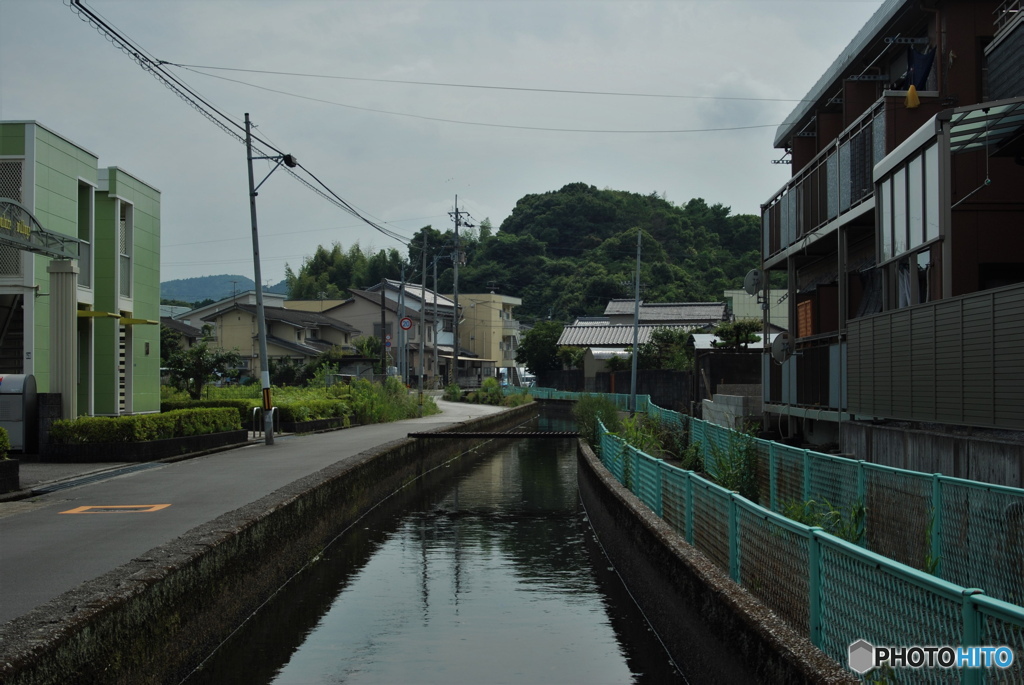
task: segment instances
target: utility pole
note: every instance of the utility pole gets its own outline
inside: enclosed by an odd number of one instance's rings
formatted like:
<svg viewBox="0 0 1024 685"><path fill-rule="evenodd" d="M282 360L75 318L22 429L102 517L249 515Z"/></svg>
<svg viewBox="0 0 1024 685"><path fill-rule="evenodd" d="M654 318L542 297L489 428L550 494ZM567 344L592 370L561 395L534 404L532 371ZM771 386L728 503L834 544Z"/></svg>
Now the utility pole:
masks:
<svg viewBox="0 0 1024 685"><path fill-rule="evenodd" d="M640 276L641 254L641 240L642 232L638 226L637 231L636 262L633 339L630 391L630 413L634 415L637 409L636 404L636 394L638 363L638 333L640 313Z"/></svg>
<svg viewBox="0 0 1024 685"><path fill-rule="evenodd" d="M253 254L257 307L257 328L259 347L259 359L261 372L265 443L267 445L273 445L273 418L267 346L267 332L262 287L257 224L256 198L258 189L281 164L293 168L299 165L294 156L288 154L265 157L253 157L252 146L251 125L248 113L245 113L246 142ZM265 159L277 162L267 175L257 186L254 182L253 164L253 159Z"/></svg>
<svg viewBox="0 0 1024 685"><path fill-rule="evenodd" d="M382 375L386 378L388 372L387 367L387 350L386 327L386 279L382 278L381 285L381 363Z"/></svg>
<svg viewBox="0 0 1024 685"><path fill-rule="evenodd" d="M459 316L458 287L459 263L461 259L461 253L459 239L459 226L473 227L473 225L462 220L463 215L469 216L467 212L460 211L458 207L458 199L455 195L455 211L448 214L453 218L455 227L454 232L454 245L453 262L454 266L453 287L454 294L453 353L453 382L458 384L458 360L460 348L459 341Z"/></svg>
<svg viewBox="0 0 1024 685"><path fill-rule="evenodd" d="M438 316L437 277L437 256L433 261L433 288L434 294L433 299L434 309L433 307L434 349L434 357L435 389L439 389L443 386L439 377L438 340L437 336Z"/></svg>
<svg viewBox="0 0 1024 685"><path fill-rule="evenodd" d="M423 417L423 403L424 399L423 394L424 356L426 351L427 335L425 323L426 299L426 284L427 280L426 271L427 239L427 232L424 228L423 237L421 283L420 326L420 341L418 359L418 402L419 416Z"/></svg>

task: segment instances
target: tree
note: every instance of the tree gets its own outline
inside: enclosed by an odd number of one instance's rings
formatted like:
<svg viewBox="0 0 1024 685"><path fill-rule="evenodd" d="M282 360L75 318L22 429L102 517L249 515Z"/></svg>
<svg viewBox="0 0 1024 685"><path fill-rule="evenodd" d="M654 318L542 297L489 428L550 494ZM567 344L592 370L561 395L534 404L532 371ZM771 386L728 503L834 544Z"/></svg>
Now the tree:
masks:
<svg viewBox="0 0 1024 685"><path fill-rule="evenodd" d="M687 370L692 368L692 357L686 345L689 335L687 331L679 329L659 328L652 332L650 341L639 346L638 353L638 368L647 369L678 370Z"/></svg>
<svg viewBox="0 0 1024 685"><path fill-rule="evenodd" d="M564 328L563 324L553 321L541 321L525 334L516 353L516 362L525 366L530 373L537 375L549 371L561 370L561 363L558 356L557 342Z"/></svg>
<svg viewBox="0 0 1024 685"><path fill-rule="evenodd" d="M714 345L719 348L746 349L748 344L760 341L761 337L756 334L762 330L762 322L752 319L743 319L738 321L720 324L713 332L721 340Z"/></svg>
<svg viewBox="0 0 1024 685"><path fill-rule="evenodd" d="M582 368L585 355L588 348L573 346L564 346L558 349L558 358L565 366L571 369Z"/></svg>
<svg viewBox="0 0 1024 685"><path fill-rule="evenodd" d="M160 329L160 349L161 367L168 367L171 356L181 348L182 337L181 333L167 326L161 324Z"/></svg>
<svg viewBox="0 0 1024 685"><path fill-rule="evenodd" d="M189 394L192 399L200 400L203 387L218 373L222 374L239 365L241 358L237 351L210 350L205 342L200 342L188 349L175 352L169 356L168 363L171 384Z"/></svg>

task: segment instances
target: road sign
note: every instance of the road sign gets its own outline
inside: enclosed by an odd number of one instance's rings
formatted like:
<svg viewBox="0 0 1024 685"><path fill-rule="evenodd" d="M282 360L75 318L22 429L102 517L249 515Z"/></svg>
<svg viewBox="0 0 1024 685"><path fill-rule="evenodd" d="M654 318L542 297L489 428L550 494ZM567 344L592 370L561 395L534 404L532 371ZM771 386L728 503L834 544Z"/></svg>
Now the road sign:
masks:
<svg viewBox="0 0 1024 685"><path fill-rule="evenodd" d="M392 338L391 334L386 334L385 337L385 341L390 342Z"/></svg>
<svg viewBox="0 0 1024 685"><path fill-rule="evenodd" d="M412 328L413 322L411 318L407 317L403 317L400 321L400 325L403 330L409 330Z"/></svg>
<svg viewBox="0 0 1024 685"><path fill-rule="evenodd" d="M389 340L388 339L385 343L385 347L389 349L392 345L391 341Z"/></svg>

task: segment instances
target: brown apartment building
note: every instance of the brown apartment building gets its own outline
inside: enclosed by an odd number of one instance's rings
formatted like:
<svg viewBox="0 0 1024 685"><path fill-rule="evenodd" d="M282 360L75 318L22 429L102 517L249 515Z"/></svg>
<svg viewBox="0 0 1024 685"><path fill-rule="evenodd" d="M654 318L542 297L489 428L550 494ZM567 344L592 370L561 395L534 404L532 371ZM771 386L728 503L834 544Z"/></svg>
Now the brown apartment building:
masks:
<svg viewBox="0 0 1024 685"><path fill-rule="evenodd" d="M763 271L786 275L790 337L763 358L765 417L783 437L894 465L1022 486L1024 463L1020 431L1024 431L1024 279L1024 20L1020 1L887 0L860 31L776 132L775 146L791 155L793 177L763 205Z"/></svg>

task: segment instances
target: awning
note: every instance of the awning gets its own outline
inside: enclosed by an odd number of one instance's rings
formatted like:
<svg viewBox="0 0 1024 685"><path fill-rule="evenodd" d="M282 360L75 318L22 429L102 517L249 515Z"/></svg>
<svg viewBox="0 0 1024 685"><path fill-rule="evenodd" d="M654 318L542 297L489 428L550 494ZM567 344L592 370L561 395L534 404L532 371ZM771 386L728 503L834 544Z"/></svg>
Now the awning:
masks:
<svg viewBox="0 0 1024 685"><path fill-rule="evenodd" d="M108 312L92 310L77 310L77 316L80 318L112 318L119 319L121 318L119 314Z"/></svg>

